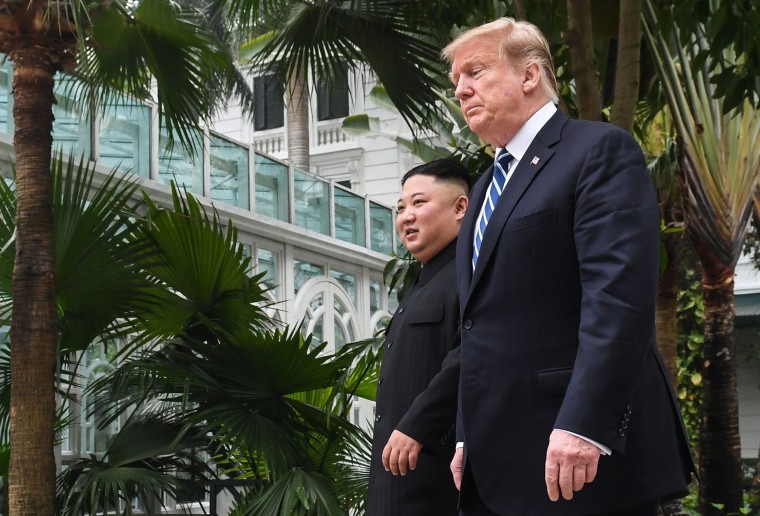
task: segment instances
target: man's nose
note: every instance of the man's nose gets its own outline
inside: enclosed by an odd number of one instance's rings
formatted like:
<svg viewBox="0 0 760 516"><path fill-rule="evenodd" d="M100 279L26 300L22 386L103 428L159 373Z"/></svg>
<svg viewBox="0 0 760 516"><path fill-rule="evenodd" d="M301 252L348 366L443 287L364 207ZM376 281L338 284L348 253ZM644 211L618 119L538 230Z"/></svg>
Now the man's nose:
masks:
<svg viewBox="0 0 760 516"><path fill-rule="evenodd" d="M404 211L403 215L403 219L405 222L413 220L415 216L414 211L411 207L407 207Z"/></svg>
<svg viewBox="0 0 760 516"><path fill-rule="evenodd" d="M455 88L455 97L461 100L468 97L472 93L468 83L465 79L460 79Z"/></svg>

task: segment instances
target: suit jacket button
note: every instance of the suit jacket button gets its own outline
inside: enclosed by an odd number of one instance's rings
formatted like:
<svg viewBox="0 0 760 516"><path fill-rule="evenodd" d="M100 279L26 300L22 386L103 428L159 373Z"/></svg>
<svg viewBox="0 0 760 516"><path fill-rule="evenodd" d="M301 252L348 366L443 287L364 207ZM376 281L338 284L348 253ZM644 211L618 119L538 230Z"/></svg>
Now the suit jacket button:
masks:
<svg viewBox="0 0 760 516"><path fill-rule="evenodd" d="M377 414L375 418L375 421L376 423L380 421L382 417L380 414Z"/></svg>
<svg viewBox="0 0 760 516"><path fill-rule="evenodd" d="M625 420L621 422L621 426L620 427L621 429L626 430L628 428L628 424Z"/></svg>
<svg viewBox="0 0 760 516"><path fill-rule="evenodd" d="M626 432L625 431L623 428L620 428L618 433L620 437L625 437Z"/></svg>
<svg viewBox="0 0 760 516"><path fill-rule="evenodd" d="M398 313L403 313L404 311L404 307L400 307L398 310Z"/></svg>
<svg viewBox="0 0 760 516"><path fill-rule="evenodd" d="M630 405L627 405L626 410L627 413L630 414L632 413L632 410Z"/></svg>
<svg viewBox="0 0 760 516"><path fill-rule="evenodd" d="M629 421L630 419L630 413L626 412L623 417L624 421Z"/></svg>
<svg viewBox="0 0 760 516"><path fill-rule="evenodd" d="M378 382L378 386L382 385L383 382L383 378L381 378L383 377L379 378Z"/></svg>
<svg viewBox="0 0 760 516"><path fill-rule="evenodd" d="M470 319L466 319L463 323L463 325L464 329L468 330L471 329L473 324L471 320Z"/></svg>
<svg viewBox="0 0 760 516"><path fill-rule="evenodd" d="M390 349L392 347L393 343L392 341L387 343L387 348Z"/></svg>

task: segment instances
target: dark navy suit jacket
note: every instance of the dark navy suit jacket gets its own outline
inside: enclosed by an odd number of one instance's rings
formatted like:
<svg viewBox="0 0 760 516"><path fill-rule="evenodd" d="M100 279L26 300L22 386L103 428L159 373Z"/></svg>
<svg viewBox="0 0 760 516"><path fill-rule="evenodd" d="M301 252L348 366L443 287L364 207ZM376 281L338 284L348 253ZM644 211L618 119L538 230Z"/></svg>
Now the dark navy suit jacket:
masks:
<svg viewBox="0 0 760 516"><path fill-rule="evenodd" d="M472 472L481 498L494 513L514 515L590 514L622 509L682 492L688 487L694 467L676 399L654 339L659 255L659 213L654 190L639 146L629 134L609 124L570 120L558 111L539 132L516 168L488 224L475 271L471 266L473 230L492 171L487 172L474 187L457 246L457 266L462 328L460 396L457 429L459 440L465 440L465 461ZM551 502L545 492L544 465L549 435L555 428L571 431L610 447L613 454L601 457L596 480L575 494L572 501ZM464 485L462 494L465 499L472 485Z"/></svg>

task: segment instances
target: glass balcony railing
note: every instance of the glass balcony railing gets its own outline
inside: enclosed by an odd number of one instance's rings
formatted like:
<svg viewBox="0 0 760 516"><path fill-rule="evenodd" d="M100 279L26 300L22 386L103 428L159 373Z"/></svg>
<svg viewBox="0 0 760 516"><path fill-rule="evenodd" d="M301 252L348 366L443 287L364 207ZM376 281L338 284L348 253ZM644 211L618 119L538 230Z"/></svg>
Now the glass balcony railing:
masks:
<svg viewBox="0 0 760 516"><path fill-rule="evenodd" d="M158 181L164 184L169 184L172 180L180 187L196 195L204 195L204 182L203 157L196 149L202 149L203 135L197 132L193 133L191 137L194 141L193 146L195 150L195 155L177 142L170 143L167 129L162 126L159 130L159 146L160 150L158 156Z"/></svg>
<svg viewBox="0 0 760 516"><path fill-rule="evenodd" d="M330 214L329 183L321 179L296 169L294 175L295 210L295 225L326 235L330 235Z"/></svg>
<svg viewBox="0 0 760 516"><path fill-rule="evenodd" d="M362 246L366 245L365 203L364 198L340 187L335 187L334 193L335 201L335 237L341 240Z"/></svg>
<svg viewBox="0 0 760 516"><path fill-rule="evenodd" d="M255 154L255 212L285 222L289 222L289 205L288 166L264 155Z"/></svg>
<svg viewBox="0 0 760 516"><path fill-rule="evenodd" d="M394 220L392 211L386 207L371 201L369 204L369 210L370 248L375 251L385 254L390 254L393 250Z"/></svg>
<svg viewBox="0 0 760 516"><path fill-rule="evenodd" d="M225 138L212 134L209 137L210 143L209 151L210 157L210 197L215 200L223 202L249 210L249 150Z"/></svg>
<svg viewBox="0 0 760 516"><path fill-rule="evenodd" d="M144 142L150 142L151 124L151 109L127 97L119 95L113 98L112 102L100 117L98 162L110 168L117 167L123 171L127 171L145 178L149 178L150 168L150 146Z"/></svg>
<svg viewBox="0 0 760 516"><path fill-rule="evenodd" d="M90 156L90 135L92 131L92 121L88 115L90 110L82 107L72 98L79 93L77 84L73 79L59 74L56 78L54 89L54 94L56 102L53 106L54 121L53 126L53 134L54 148L67 154L77 156ZM7 115L12 118L12 112Z"/></svg>
<svg viewBox="0 0 760 516"><path fill-rule="evenodd" d="M55 118L53 129L54 149L75 156L84 156L108 168L114 168L165 184L174 181L179 187L191 192L308 230L386 254L390 253L396 246L392 209L342 187L254 151L252 146L245 145L213 132L194 134L197 152L189 153L178 143L170 147L166 130L151 121L156 119L155 107L117 94L111 96L108 106L92 116L88 106L80 106L75 99L77 91L81 86L67 75L57 77L54 94L57 102L53 107ZM5 60L0 67L0 133L13 136L12 62Z"/></svg>

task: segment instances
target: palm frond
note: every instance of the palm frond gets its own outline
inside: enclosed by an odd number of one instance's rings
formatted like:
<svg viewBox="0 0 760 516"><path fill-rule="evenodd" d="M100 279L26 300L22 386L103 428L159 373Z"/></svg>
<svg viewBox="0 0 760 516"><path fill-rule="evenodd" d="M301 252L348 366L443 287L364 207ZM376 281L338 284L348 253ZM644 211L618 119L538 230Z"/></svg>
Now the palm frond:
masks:
<svg viewBox="0 0 760 516"><path fill-rule="evenodd" d="M644 29L645 37L653 55L679 139L681 161L688 189L688 195L685 205L687 230L704 250L704 255L709 254L732 271L738 260L752 211L752 199L760 174L760 154L756 150L760 144L760 116L758 111L748 102L724 115L722 101L716 97L715 85L709 80L711 73L707 64L696 59L709 43L704 28L700 26L688 37L679 34L678 29L674 29L675 50L659 29L657 14L650 0L644 7L645 22Z"/></svg>
<svg viewBox="0 0 760 516"><path fill-rule="evenodd" d="M3 177L0 180L0 324L9 326L12 308L12 279L15 260L16 205L15 183Z"/></svg>
<svg viewBox="0 0 760 516"><path fill-rule="evenodd" d="M131 418L112 440L104 456L78 459L59 476L57 483L58 514L74 516L86 512L114 511L118 514L132 514L132 499L138 499L149 508L155 499L162 500L164 491L173 496L187 483L177 473L184 473L196 478L207 478L213 476L213 471L195 453L205 446L205 442L187 432L181 433L182 424L163 415Z"/></svg>
<svg viewBox="0 0 760 516"><path fill-rule="evenodd" d="M0 345L0 444L5 445L9 445L10 441L10 402L11 378L10 363L11 363L9 342L6 337Z"/></svg>
<svg viewBox="0 0 760 516"><path fill-rule="evenodd" d="M208 121L218 105L226 101L226 94L234 90L240 79L232 51L205 23L204 13L194 9L181 9L179 5L169 0L142 0L132 9L128 9L117 2L102 4L92 19L91 35L87 40L87 46L80 52L77 76L88 85L86 91L93 105L108 106L118 95L125 94L140 99L151 99L156 102L162 126L166 127L171 138L175 134L191 155L199 151L193 129L202 121Z"/></svg>
<svg viewBox="0 0 760 516"><path fill-rule="evenodd" d="M290 2L284 22L275 26L260 46L252 46L257 52L252 56L251 65L257 67L268 67L289 78L296 70L311 70L322 81L328 84L342 73L338 72L346 64L354 70L367 63L385 88L389 97L410 127L416 131L419 127L432 128L436 119L442 114L437 103L436 88L443 88L446 83L446 74L439 57L441 46L427 25L411 23L407 15L419 9L420 3L398 0L378 0L371 2L344 3L324 2Z"/></svg>
<svg viewBox="0 0 760 516"><path fill-rule="evenodd" d="M306 515L323 516L335 516L347 514L329 487L330 482L321 472L295 468L286 473L266 489L261 491L250 501L250 505L239 513L248 516L266 514L274 516Z"/></svg>
<svg viewBox="0 0 760 516"><path fill-rule="evenodd" d="M266 304L265 287L259 280L261 275L249 277L250 257L245 256L243 246L237 241L237 229L230 223L223 225L215 209L210 216L197 200L189 194L184 198L178 194L176 186L172 184L174 204L173 210L162 209L148 200L149 212L143 229L145 237L155 249L156 253L140 262L157 287L154 292L160 301L145 306L143 313L139 315L143 328L139 336L134 338L129 347L133 348L154 341L161 341L186 332L190 337L209 341L215 333L242 334L270 327L270 322L263 308Z"/></svg>
<svg viewBox="0 0 760 516"><path fill-rule="evenodd" d="M238 449L242 457L256 468L260 465L266 475L281 473L293 465L301 463L311 444L308 435L312 432L328 434L328 417L323 410L290 398L289 395L304 391L324 389L334 384L348 361L321 354L322 347L311 348L297 332L289 334L260 334L251 332L247 337L240 337L234 343L221 338L217 346L191 340L175 340L148 354L128 360L112 374L93 385L93 392L101 392L102 413L107 413L110 421L133 406L150 408L152 400L172 404L182 411L184 420L212 434L216 440ZM332 421L333 426L340 428L341 423Z"/></svg>
<svg viewBox="0 0 760 516"><path fill-rule="evenodd" d="M110 333L112 338L117 338L124 328L119 322L131 316L130 309L138 300L144 298L149 284L140 268L139 262L148 249L134 237L138 227L136 219L140 203L133 201L139 184L126 176L119 177L115 170L95 185L94 165L81 160L77 166L72 158L65 162L60 158L53 160L53 204L55 232L56 296L61 323L60 349L65 353L84 349L99 335Z"/></svg>

